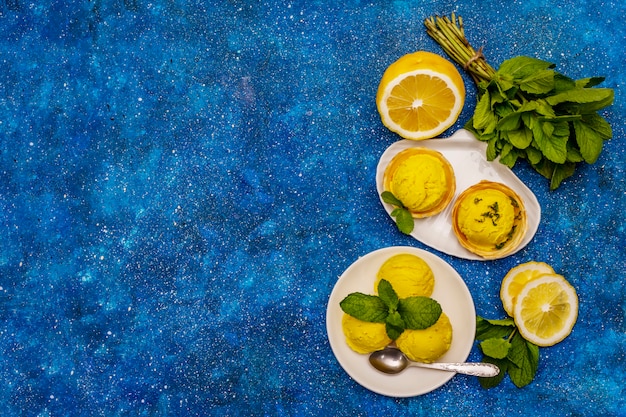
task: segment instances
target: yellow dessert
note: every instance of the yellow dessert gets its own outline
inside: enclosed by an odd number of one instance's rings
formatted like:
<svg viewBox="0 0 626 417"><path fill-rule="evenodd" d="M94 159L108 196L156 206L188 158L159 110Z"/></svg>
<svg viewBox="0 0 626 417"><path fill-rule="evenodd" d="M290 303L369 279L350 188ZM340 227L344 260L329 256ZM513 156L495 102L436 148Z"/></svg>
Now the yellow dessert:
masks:
<svg viewBox="0 0 626 417"><path fill-rule="evenodd" d="M414 361L421 362L430 363L435 361L449 350L452 340L452 327L449 319L447 315L442 313L438 321L431 327L421 330L404 330L396 341L397 347L410 359Z"/></svg>
<svg viewBox="0 0 626 417"><path fill-rule="evenodd" d="M373 323L362 321L344 313L342 320L342 327L348 346L357 353L365 354L380 350L392 342L392 341L387 335L384 323Z"/></svg>
<svg viewBox="0 0 626 417"><path fill-rule="evenodd" d="M504 184L487 181L481 181L460 194L455 203L452 215L454 232L462 246L472 252L487 259L498 258L510 253L519 245L525 233L526 227L526 215L522 199L515 192Z"/></svg>
<svg viewBox="0 0 626 417"><path fill-rule="evenodd" d="M377 278L374 285L375 292L381 279L389 281L396 292L399 298L405 298L413 296L424 296L428 297L432 294L434 287L434 275L429 265L421 258L415 255L406 253L408 254L399 254L391 257L381 266L377 274Z"/></svg>
<svg viewBox="0 0 626 417"><path fill-rule="evenodd" d="M442 211L451 201L456 189L456 183L453 168L444 156L440 153L430 149L419 147L412 147L398 153L390 162L384 173L384 189L390 192L404 204L415 219L434 215Z"/></svg>

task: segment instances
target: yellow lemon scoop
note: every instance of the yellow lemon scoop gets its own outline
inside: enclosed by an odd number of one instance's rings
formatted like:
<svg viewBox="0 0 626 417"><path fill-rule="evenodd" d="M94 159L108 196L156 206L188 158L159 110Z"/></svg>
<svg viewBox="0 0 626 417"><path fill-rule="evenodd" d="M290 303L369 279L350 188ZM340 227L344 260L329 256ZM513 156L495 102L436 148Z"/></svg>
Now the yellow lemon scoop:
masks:
<svg viewBox="0 0 626 417"><path fill-rule="evenodd" d="M382 349L393 341L387 336L385 323L372 323L363 321L344 313L342 320L342 328L346 338L346 342L351 349L358 353L364 354L373 352Z"/></svg>
<svg viewBox="0 0 626 417"><path fill-rule="evenodd" d="M404 150L395 155L385 170L383 182L385 190L389 191L404 204L414 218L420 218L432 216L441 212L451 201L456 190L455 174L449 161L439 152L427 148L413 147Z"/></svg>
<svg viewBox="0 0 626 417"><path fill-rule="evenodd" d="M448 316L443 312L438 321L431 327L421 330L411 330L407 329L403 331L396 341L397 347L410 359L414 361L428 363L433 362L449 350L452 340L452 327Z"/></svg>
<svg viewBox="0 0 626 417"><path fill-rule="evenodd" d="M429 265L421 258L412 254L405 253L392 256L382 264L378 271L374 289L376 291L381 278L389 281L399 298L405 298L413 296L423 296L428 297L432 294L435 282L434 278L434 274Z"/></svg>
<svg viewBox="0 0 626 417"><path fill-rule="evenodd" d="M470 251L487 259L499 258L508 254L518 247L526 231L526 214L522 200L512 189L501 183L486 181L481 181L462 192L458 197L454 205L452 215L453 230L461 245Z"/></svg>

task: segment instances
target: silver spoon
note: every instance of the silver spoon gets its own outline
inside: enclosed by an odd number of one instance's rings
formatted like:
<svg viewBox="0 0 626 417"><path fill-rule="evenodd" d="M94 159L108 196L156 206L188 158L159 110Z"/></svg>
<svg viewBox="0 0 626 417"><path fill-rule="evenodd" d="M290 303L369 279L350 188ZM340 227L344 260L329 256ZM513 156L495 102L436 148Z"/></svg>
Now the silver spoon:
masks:
<svg viewBox="0 0 626 417"><path fill-rule="evenodd" d="M403 352L394 347L388 346L381 350L371 353L369 360L372 365L379 371L389 374L396 374L401 372L408 367L411 366L455 372L468 375L483 377L492 377L498 375L500 371L497 366L489 363L427 363L415 362L408 359Z"/></svg>

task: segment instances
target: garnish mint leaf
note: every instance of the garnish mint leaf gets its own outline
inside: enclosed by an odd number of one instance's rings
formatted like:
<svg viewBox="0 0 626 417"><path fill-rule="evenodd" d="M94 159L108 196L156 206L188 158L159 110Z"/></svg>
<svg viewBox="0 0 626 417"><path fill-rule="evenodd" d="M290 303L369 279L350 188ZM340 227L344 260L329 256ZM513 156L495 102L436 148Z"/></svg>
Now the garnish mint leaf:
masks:
<svg viewBox="0 0 626 417"><path fill-rule="evenodd" d="M477 315L476 328L476 340L485 340L493 338L502 338L509 337L515 328L513 319L495 320L487 320Z"/></svg>
<svg viewBox="0 0 626 417"><path fill-rule="evenodd" d="M513 318L507 318L503 319L485 319L489 324L499 326L503 326L514 327L515 323Z"/></svg>
<svg viewBox="0 0 626 417"><path fill-rule="evenodd" d="M439 303L432 298L420 296L415 296L402 299L399 300L398 311L402 318L407 329L418 330L426 329L436 323L442 313L442 309Z"/></svg>
<svg viewBox="0 0 626 417"><path fill-rule="evenodd" d="M387 316L385 323L386 327L386 333L390 339L395 340L401 335L405 328L405 324L402 318L399 313L396 311Z"/></svg>
<svg viewBox="0 0 626 417"><path fill-rule="evenodd" d="M414 220L411 214L408 210L399 208L393 210L391 214L396 220L396 224L399 230L403 233L409 235L413 231L414 227Z"/></svg>
<svg viewBox="0 0 626 417"><path fill-rule="evenodd" d="M402 202L394 194L389 191L385 191L380 195L383 201L396 207L391 213L391 216L396 219L396 224L399 230L403 233L409 235L413 231L414 227L414 220L410 212L406 208Z"/></svg>
<svg viewBox="0 0 626 417"><path fill-rule="evenodd" d="M511 339L509 353L508 351L507 357L517 368L522 367L527 357L526 341L522 338L518 332Z"/></svg>
<svg viewBox="0 0 626 417"><path fill-rule="evenodd" d="M481 386L486 389L492 388L500 384L500 383L504 378L507 372L510 362L507 360L501 360L485 356L482 360L487 363L491 363L499 367L500 371L499 374L493 377L479 377L479 382Z"/></svg>
<svg viewBox="0 0 626 417"><path fill-rule="evenodd" d="M390 283L386 279L381 279L378 285L377 292L378 290L378 295L386 305L388 307L388 311L394 311L397 309L399 300L397 294Z"/></svg>
<svg viewBox="0 0 626 417"><path fill-rule="evenodd" d="M388 309L384 301L377 296L363 294L363 293L356 292L350 294L340 302L340 306L344 312L362 321L380 323L384 323L388 314Z"/></svg>
<svg viewBox="0 0 626 417"><path fill-rule="evenodd" d="M383 201L389 204L393 205L397 207L404 207L403 203L392 193L389 191L384 191L381 195Z"/></svg>
<svg viewBox="0 0 626 417"><path fill-rule="evenodd" d="M479 345L483 353L488 356L497 359L504 359L507 357L511 344L507 340L500 338L493 338L482 341Z"/></svg>
<svg viewBox="0 0 626 417"><path fill-rule="evenodd" d="M517 333L516 334L511 342L512 346L510 351L509 358L516 366L510 366L508 370L511 381L519 388L526 386L534 379L538 368L539 358L539 348L535 345L527 341Z"/></svg>

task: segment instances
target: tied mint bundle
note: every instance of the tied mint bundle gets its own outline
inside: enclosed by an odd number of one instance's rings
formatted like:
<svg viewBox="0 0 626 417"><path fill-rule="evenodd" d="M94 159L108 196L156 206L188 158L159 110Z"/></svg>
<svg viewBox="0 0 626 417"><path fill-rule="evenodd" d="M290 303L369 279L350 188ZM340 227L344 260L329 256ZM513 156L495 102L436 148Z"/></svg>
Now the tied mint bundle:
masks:
<svg viewBox="0 0 626 417"><path fill-rule="evenodd" d="M504 61L496 72L487 62L480 48L477 52L465 38L462 17L430 17L424 21L428 33L444 50L448 55L471 75L478 88L478 101L473 115L465 127L474 133L479 140L487 142L487 160L495 160L498 156L500 162L512 168L518 159L524 159L538 172L550 180L550 189L555 190L565 178L573 175L577 162L595 163L601 152L604 141L612 137L611 125L597 112L613 103L614 91L608 88L593 88L605 79L601 77L596 77L573 80L555 71L555 65L532 57L520 56Z"/></svg>

